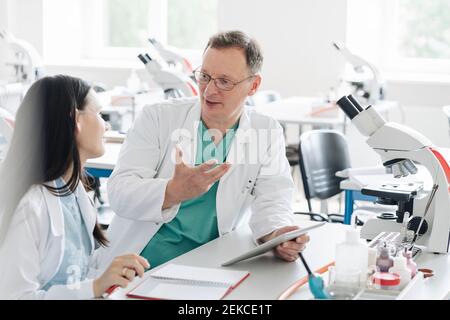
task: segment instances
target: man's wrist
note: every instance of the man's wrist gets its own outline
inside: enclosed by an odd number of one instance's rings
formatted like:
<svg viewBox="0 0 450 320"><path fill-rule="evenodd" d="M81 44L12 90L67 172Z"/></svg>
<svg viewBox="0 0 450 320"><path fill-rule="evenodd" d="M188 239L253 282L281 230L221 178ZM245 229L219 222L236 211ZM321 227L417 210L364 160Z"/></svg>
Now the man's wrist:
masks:
<svg viewBox="0 0 450 320"><path fill-rule="evenodd" d="M181 202L181 200L178 195L180 194L176 190L176 188L172 179L170 179L166 186L165 197L163 205L163 209L168 208Z"/></svg>

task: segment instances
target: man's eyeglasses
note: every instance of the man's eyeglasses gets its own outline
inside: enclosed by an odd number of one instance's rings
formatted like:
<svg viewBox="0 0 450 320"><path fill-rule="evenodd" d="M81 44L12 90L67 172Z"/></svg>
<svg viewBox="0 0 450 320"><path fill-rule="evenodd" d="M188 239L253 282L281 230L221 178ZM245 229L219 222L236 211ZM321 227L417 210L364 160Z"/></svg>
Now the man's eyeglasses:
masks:
<svg viewBox="0 0 450 320"><path fill-rule="evenodd" d="M234 81L224 78L214 78L207 74L199 70L195 70L193 73L196 80L199 84L206 85L212 80L217 88L221 90L228 91L232 90L235 86L241 83L254 77L254 75L252 75L242 80L237 82L232 82Z"/></svg>

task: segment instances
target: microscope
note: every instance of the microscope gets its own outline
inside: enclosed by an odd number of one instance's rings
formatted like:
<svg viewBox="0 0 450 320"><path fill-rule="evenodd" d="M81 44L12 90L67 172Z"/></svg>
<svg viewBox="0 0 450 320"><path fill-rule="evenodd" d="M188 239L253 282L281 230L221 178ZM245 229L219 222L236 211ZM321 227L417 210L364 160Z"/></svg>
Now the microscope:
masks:
<svg viewBox="0 0 450 320"><path fill-rule="evenodd" d="M151 45L156 49L161 56L170 66L174 66L178 70L182 71L191 77L193 71L194 71L190 62L184 57L181 54L177 48L171 47L163 44L154 38L149 38L148 40Z"/></svg>
<svg viewBox="0 0 450 320"><path fill-rule="evenodd" d="M29 43L16 37L7 31L0 28L0 108L2 108L14 116L26 92L33 82L44 76L45 72L42 60L36 49ZM3 131L0 127L0 136Z"/></svg>
<svg viewBox="0 0 450 320"><path fill-rule="evenodd" d="M377 186L366 186L362 192L382 198L390 198L396 201L399 206L396 219L391 220L376 218L368 220L361 229L361 236L367 235L371 236L384 232L401 232L404 225L404 219L408 219L408 229L414 231L414 237L410 246L417 244L423 246L426 251L437 253L449 253L450 223L450 165L439 149L433 145L431 141L415 130L406 126L392 122L386 122L371 104L365 110L353 96L349 95L338 100L337 104L351 120L360 133L367 137L366 143L376 152L380 155L384 166L391 169L394 177L398 178L417 173L416 163L421 164L431 175L433 187L429 190L425 190L421 184L382 183Z"/></svg>
<svg viewBox="0 0 450 320"><path fill-rule="evenodd" d="M139 54L138 57L145 66L146 70L152 78L164 91L166 98L175 98L197 96L199 91L197 85L193 79L183 71L170 67L169 65L156 50L150 50L151 52L143 54Z"/></svg>
<svg viewBox="0 0 450 320"><path fill-rule="evenodd" d="M29 43L21 39L16 38L10 33L5 30L0 29L0 48L2 52L0 59L0 84L6 79L7 84L19 83L30 84L44 75L44 68L42 60L36 49ZM9 71L3 69L9 69Z"/></svg>
<svg viewBox="0 0 450 320"><path fill-rule="evenodd" d="M342 44L334 42L333 47L338 50L352 67L348 69L344 73L342 81L344 81L353 87L353 94L363 101L374 104L379 100L383 100L385 95L385 84L377 68L371 63L359 56L352 53Z"/></svg>

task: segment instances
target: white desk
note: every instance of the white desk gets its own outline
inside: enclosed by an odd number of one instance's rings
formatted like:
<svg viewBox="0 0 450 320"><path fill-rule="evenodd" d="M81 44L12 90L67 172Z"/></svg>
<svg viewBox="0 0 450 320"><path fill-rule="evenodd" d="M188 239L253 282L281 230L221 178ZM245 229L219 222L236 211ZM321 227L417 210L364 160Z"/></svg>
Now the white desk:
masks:
<svg viewBox="0 0 450 320"><path fill-rule="evenodd" d="M85 168L89 173L95 177L109 177L113 170L118 159L121 147L122 147L122 143L110 142L105 142L105 154L101 157L94 159L89 159L86 163Z"/></svg>
<svg viewBox="0 0 450 320"><path fill-rule="evenodd" d="M272 253L268 253L236 264L226 268L238 270L246 270L250 272L250 276L228 295L225 299L238 300L246 299L251 300L277 299L288 287L301 278L306 276L306 272L299 259L291 264L275 258ZM243 227L223 237L210 242L170 261L171 262L195 266L212 267L219 267L225 261L248 250L254 245L251 239L251 233L248 227ZM334 260L336 244L344 240L344 226L340 224L328 224L323 227L313 230L309 233L311 240L306 249L304 255L311 269L315 270ZM450 286L450 255L438 255L422 253L416 261L420 267L426 267L434 270L435 276L426 280L417 296L418 299L438 299L449 298ZM142 280L138 278L125 289L119 289L110 297L114 299L125 299L125 294ZM290 297L293 299L311 299L307 285ZM305 226L314 223L297 218L299 223Z"/></svg>
<svg viewBox="0 0 450 320"><path fill-rule="evenodd" d="M254 110L258 112L272 117L282 123L290 124L323 126L336 128L345 125L345 115L337 106L327 111L321 112L320 109L324 107L327 108L332 106L319 97L298 97L296 96L262 105L258 105L254 107ZM397 102L391 101L379 101L374 107L378 112L386 114L391 108L395 108L398 106Z"/></svg>

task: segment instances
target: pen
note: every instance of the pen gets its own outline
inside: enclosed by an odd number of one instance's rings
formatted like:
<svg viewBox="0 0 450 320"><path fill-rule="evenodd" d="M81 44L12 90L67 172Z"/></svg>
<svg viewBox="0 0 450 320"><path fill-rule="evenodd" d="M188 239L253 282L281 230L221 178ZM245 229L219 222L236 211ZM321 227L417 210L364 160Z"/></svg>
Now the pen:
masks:
<svg viewBox="0 0 450 320"><path fill-rule="evenodd" d="M298 252L299 256L308 274L308 282L310 290L313 295L315 299L331 299L330 295L325 287L322 277L318 276L317 276L312 272L307 263L302 253L303 252Z"/></svg>
<svg viewBox="0 0 450 320"><path fill-rule="evenodd" d="M277 299L278 300L285 300L291 296L295 291L306 283L308 283L309 278L309 274L294 283L283 292ZM330 267L334 266L335 262L333 261L325 265L314 271L314 273L321 274L322 274L328 271Z"/></svg>
<svg viewBox="0 0 450 320"><path fill-rule="evenodd" d="M106 298L105 299L109 297L119 286L120 285L114 285L110 287L102 294L102 298Z"/></svg>

